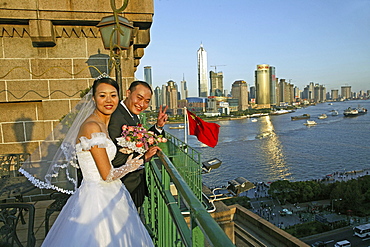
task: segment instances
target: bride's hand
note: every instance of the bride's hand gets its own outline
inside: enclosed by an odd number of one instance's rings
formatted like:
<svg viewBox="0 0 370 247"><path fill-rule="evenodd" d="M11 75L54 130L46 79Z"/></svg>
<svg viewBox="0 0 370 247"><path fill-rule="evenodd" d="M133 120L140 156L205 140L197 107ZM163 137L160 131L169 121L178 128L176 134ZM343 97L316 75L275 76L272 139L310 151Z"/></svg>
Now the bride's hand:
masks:
<svg viewBox="0 0 370 247"><path fill-rule="evenodd" d="M136 169L135 170L141 166L144 162L143 159L139 159L144 155L142 154L141 154L134 158L133 157L132 159L133 155L132 153L128 158L126 162L126 165L128 165L132 166L132 168L136 167Z"/></svg>
<svg viewBox="0 0 370 247"><path fill-rule="evenodd" d="M117 168L113 168L113 165L108 175L105 180L105 181L110 182L114 180L119 179L126 175L127 174L136 170L144 163L143 159L139 159L143 156L141 155L138 156L132 159L133 155L132 153L128 158L125 164Z"/></svg>

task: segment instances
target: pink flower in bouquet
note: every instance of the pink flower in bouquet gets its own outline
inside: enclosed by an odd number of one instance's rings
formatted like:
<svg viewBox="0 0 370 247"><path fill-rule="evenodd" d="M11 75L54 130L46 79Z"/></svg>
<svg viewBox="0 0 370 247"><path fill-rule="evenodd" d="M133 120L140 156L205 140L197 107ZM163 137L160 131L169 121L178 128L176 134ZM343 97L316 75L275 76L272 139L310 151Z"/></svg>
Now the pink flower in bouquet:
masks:
<svg viewBox="0 0 370 247"><path fill-rule="evenodd" d="M151 145L153 145L155 141L154 137L150 137L148 140L148 144Z"/></svg>
<svg viewBox="0 0 370 247"><path fill-rule="evenodd" d="M144 127L138 126L131 126L123 125L122 130L121 137L117 138L118 145L124 147L120 151L124 153L131 153L135 151L143 154L149 147L157 144L161 142L167 142L167 139L162 137L161 135L157 136L153 131L147 131Z"/></svg>

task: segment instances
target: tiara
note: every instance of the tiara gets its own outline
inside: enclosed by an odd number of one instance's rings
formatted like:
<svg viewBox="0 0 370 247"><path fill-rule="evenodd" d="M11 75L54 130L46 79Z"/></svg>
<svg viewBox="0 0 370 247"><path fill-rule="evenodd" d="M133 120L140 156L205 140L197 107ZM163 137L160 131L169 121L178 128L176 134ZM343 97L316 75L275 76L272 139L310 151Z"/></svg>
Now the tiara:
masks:
<svg viewBox="0 0 370 247"><path fill-rule="evenodd" d="M110 78L108 74L105 72L103 72L103 73L99 75L99 76L95 78L95 80L99 80L105 78Z"/></svg>

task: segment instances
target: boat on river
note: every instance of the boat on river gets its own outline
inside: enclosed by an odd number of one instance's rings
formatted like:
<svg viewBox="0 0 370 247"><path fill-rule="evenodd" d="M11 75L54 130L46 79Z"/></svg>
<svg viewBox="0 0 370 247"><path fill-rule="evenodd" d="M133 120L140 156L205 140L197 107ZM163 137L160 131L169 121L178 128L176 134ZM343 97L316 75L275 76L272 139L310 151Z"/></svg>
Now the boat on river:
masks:
<svg viewBox="0 0 370 247"><path fill-rule="evenodd" d="M304 122L304 125L309 126L316 125L317 123L313 120L307 120L305 124Z"/></svg>
<svg viewBox="0 0 370 247"><path fill-rule="evenodd" d="M309 119L310 117L310 115L308 114L304 114L302 115L296 116L292 116L291 119L292 120Z"/></svg>
<svg viewBox="0 0 370 247"><path fill-rule="evenodd" d="M270 115L280 115L294 112L294 110L287 110L283 109L285 110L278 110L270 112Z"/></svg>
<svg viewBox="0 0 370 247"><path fill-rule="evenodd" d="M183 125L179 125L177 126L171 126L168 128L173 129L183 129L186 127Z"/></svg>
<svg viewBox="0 0 370 247"><path fill-rule="evenodd" d="M343 112L344 116L348 117L357 116L358 116L359 113L357 109L349 107L345 110L344 109L344 114Z"/></svg>
<svg viewBox="0 0 370 247"><path fill-rule="evenodd" d="M340 113L336 110L333 110L331 114L333 116L338 116L339 114Z"/></svg>
<svg viewBox="0 0 370 247"><path fill-rule="evenodd" d="M324 113L320 115L319 115L318 119L326 119L327 117L328 116Z"/></svg>
<svg viewBox="0 0 370 247"><path fill-rule="evenodd" d="M356 108L358 112L358 114L366 114L367 113L367 109L363 107L360 107Z"/></svg>

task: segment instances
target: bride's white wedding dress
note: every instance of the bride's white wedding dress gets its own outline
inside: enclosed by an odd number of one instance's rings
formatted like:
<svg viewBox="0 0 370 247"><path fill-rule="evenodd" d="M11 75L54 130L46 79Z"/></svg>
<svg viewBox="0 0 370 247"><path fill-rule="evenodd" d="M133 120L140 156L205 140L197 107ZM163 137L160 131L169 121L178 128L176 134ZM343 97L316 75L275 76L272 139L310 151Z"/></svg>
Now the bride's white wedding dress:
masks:
<svg viewBox="0 0 370 247"><path fill-rule="evenodd" d="M106 148L110 161L114 158L116 152L116 148L113 142L103 133L93 133L91 140L84 137L80 138L81 142L75 146L79 163L83 176L83 181L76 193L71 196L63 208L53 225L43 243L42 246L64 246L92 247L96 246L103 247L134 246L153 246L152 240L140 219L137 211L128 191L119 179L109 182L104 181L100 175L90 152L83 150L88 150L93 146L97 145L102 148Z"/></svg>

